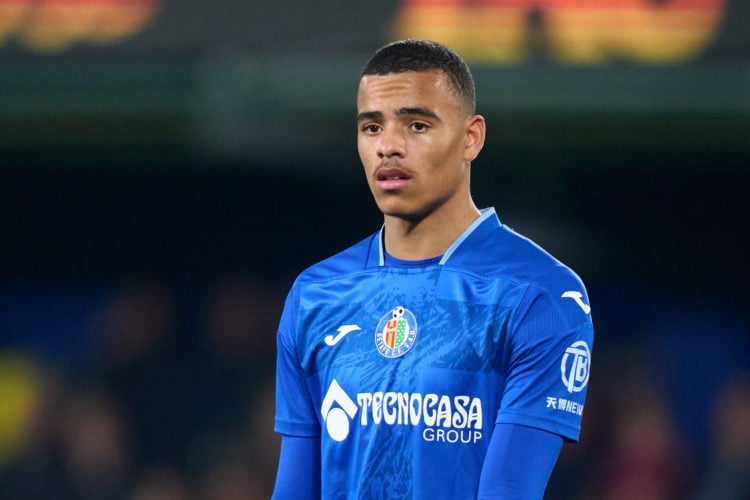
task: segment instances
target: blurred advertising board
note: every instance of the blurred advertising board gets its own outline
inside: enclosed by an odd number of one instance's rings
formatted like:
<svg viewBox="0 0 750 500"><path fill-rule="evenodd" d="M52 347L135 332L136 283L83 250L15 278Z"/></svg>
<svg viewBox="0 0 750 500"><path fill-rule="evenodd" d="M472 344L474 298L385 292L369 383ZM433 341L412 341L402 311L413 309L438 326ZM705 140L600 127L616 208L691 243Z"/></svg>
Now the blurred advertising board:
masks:
<svg viewBox="0 0 750 500"><path fill-rule="evenodd" d="M261 53L308 53L320 50L336 53L367 52L387 39L413 37L430 38L446 42L471 60L497 64L521 62L543 56L562 63L579 64L618 60L660 64L681 63L704 57L747 57L750 53L750 4L740 0L395 0L372 6L370 2L334 0L321 4L290 0L280 2L168 0L0 0L0 49L7 53L14 45L29 53L45 54L58 53L78 47L116 47L157 54L199 54L207 50L236 48Z"/></svg>
<svg viewBox="0 0 750 500"><path fill-rule="evenodd" d="M348 130L359 68L374 49L393 38L420 37L441 40L458 50L475 68L482 112L496 118L495 124L532 112L536 120L559 121L562 132L584 123L588 130L585 141L616 141L596 123L639 123L643 116L662 131L673 130L672 140L750 150L750 2L739 0L390 0L383 2L331 0L323 4L292 0L273 2L227 0L0 0L0 147L144 143L182 145L212 154L242 157L272 155L282 146L291 154L336 143ZM319 117L315 135L297 117L314 113ZM519 141L537 141L531 122ZM509 141L520 132L508 125ZM631 131L648 136L642 127L633 126ZM684 123L695 124L683 138Z"/></svg>

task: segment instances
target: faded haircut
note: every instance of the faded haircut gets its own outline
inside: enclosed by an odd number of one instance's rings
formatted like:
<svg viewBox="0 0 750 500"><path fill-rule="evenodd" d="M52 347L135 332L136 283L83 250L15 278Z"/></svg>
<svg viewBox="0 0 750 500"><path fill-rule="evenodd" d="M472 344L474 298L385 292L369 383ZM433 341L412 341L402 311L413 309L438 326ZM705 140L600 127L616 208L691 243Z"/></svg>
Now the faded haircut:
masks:
<svg viewBox="0 0 750 500"><path fill-rule="evenodd" d="M361 76L374 75L384 75L411 71L420 72L435 70L441 70L447 75L457 96L466 106L472 115L476 111L476 96L474 80L470 69L464 60L454 51L441 43L425 40L408 39L391 43L377 50L362 70Z"/></svg>

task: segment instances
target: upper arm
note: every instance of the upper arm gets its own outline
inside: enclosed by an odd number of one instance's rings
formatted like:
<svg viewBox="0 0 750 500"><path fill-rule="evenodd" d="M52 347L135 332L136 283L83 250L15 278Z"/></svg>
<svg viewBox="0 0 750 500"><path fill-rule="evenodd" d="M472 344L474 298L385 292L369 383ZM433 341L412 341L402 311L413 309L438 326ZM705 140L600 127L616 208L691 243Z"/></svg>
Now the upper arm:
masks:
<svg viewBox="0 0 750 500"><path fill-rule="evenodd" d="M582 310L570 299L554 296L560 295L537 289L530 292L528 299L528 304L518 319L509 344L508 370L500 409L495 423L516 424L539 428L562 436L566 439L574 441L578 439L588 382L591 348L593 341L593 328L589 315ZM571 303L575 309L569 310Z"/></svg>
<svg viewBox="0 0 750 500"><path fill-rule="evenodd" d="M281 451L273 496L274 500L316 500L320 499L321 485L320 444L320 437L308 437L282 436Z"/></svg>
<svg viewBox="0 0 750 500"><path fill-rule="evenodd" d="M316 409L311 396L304 371L297 351L296 320L299 308L296 289L292 289L286 302L277 334L276 393L276 406L275 429L279 434L301 436L317 436L320 432Z"/></svg>
<svg viewBox="0 0 750 500"><path fill-rule="evenodd" d="M514 424L497 424L493 431L481 473L477 499L484 500L494 499L517 500L541 499L553 468L562 447L563 440L561 436L540 429Z"/></svg>

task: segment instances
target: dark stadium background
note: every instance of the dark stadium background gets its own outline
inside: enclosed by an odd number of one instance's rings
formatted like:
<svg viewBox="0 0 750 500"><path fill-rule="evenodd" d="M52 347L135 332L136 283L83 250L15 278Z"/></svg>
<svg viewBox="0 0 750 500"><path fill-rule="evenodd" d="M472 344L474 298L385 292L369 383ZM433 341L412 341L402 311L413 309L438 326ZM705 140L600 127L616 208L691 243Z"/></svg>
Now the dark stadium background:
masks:
<svg viewBox="0 0 750 500"><path fill-rule="evenodd" d="M299 1L269 3L229 1L186 2L141 2L157 9L133 33L102 45L80 38L65 46L36 46L22 36L27 17L13 28L0 27L0 402L0 498L267 498L272 485L278 442L272 432L274 331L286 291L300 270L377 230L381 220L365 185L355 148L354 103L359 67L385 40L399 3L328 2L325 8ZM598 64L562 64L540 48L523 62L474 64L479 110L488 120L488 141L472 172L477 204L496 207L502 221L537 241L581 274L589 289L596 331L592 374L581 444L565 446L546 498L724 498L716 485L739 492L750 473L750 353L747 255L750 251L750 8L742 1L705 1L725 12L707 47L685 62L647 65L620 55ZM530 26L544 16L531 12Z"/></svg>

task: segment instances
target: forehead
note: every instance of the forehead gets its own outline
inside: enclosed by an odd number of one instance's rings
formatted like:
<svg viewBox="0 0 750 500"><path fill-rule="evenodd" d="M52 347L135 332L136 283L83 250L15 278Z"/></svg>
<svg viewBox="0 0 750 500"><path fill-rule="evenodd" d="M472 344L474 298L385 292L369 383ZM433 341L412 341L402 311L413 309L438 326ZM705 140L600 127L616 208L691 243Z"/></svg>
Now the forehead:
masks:
<svg viewBox="0 0 750 500"><path fill-rule="evenodd" d="M366 75L361 78L358 91L357 104L360 110L373 106L378 106L387 102L402 105L424 105L429 104L433 106L456 104L457 99L448 77L443 71L437 70L422 72L416 72L412 71L382 75Z"/></svg>

